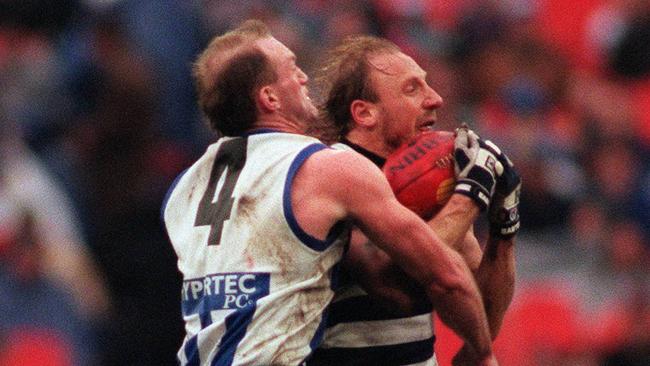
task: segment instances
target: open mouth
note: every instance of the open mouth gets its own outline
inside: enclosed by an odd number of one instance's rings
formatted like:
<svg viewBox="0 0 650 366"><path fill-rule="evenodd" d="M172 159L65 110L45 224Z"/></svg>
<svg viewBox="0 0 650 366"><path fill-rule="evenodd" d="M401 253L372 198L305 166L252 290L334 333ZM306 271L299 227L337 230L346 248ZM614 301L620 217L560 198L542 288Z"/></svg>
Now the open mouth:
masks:
<svg viewBox="0 0 650 366"><path fill-rule="evenodd" d="M418 126L418 130L423 131L425 131L432 130L436 121L435 119L431 119L425 121Z"/></svg>

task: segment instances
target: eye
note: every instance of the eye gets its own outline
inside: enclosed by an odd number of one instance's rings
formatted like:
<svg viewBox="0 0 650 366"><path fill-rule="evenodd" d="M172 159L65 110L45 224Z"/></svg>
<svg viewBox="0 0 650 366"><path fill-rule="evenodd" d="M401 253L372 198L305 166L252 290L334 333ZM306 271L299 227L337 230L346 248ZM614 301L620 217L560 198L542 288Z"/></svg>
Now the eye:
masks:
<svg viewBox="0 0 650 366"><path fill-rule="evenodd" d="M418 83L414 82L409 82L404 86L403 91L406 93L412 93L416 91L418 89L419 85Z"/></svg>

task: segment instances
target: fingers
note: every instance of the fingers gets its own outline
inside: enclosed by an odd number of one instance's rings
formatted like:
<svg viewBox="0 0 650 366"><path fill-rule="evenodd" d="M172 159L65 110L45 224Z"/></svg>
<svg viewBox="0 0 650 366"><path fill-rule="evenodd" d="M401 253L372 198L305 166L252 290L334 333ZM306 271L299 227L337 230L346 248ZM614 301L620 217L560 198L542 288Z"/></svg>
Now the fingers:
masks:
<svg viewBox="0 0 650 366"><path fill-rule="evenodd" d="M514 165L507 155L495 144L489 140L478 140L481 147L492 152L498 160L502 163L504 167L513 167Z"/></svg>
<svg viewBox="0 0 650 366"><path fill-rule="evenodd" d="M464 128L457 128L456 131L456 137L454 142L454 146L456 149L469 147L469 141L468 130Z"/></svg>
<svg viewBox="0 0 650 366"><path fill-rule="evenodd" d="M479 144L480 139L478 135L472 130L468 130L467 134L468 136L468 146L473 149L477 149L480 148L480 142Z"/></svg>

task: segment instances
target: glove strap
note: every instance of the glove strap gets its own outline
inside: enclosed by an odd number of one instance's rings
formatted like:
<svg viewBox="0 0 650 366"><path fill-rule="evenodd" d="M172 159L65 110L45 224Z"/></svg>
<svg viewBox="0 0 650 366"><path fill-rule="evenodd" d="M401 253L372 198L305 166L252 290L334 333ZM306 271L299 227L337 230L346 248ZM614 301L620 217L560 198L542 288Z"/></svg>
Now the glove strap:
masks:
<svg viewBox="0 0 650 366"><path fill-rule="evenodd" d="M479 208L481 212L485 211L489 205L490 197L488 193L478 184L472 181L464 181L460 181L456 184L454 192L462 194L467 196L471 198L475 201Z"/></svg>
<svg viewBox="0 0 650 366"><path fill-rule="evenodd" d="M520 220L518 208L518 203L519 199L518 195L519 191L517 190L507 197L506 198L501 207L495 207L495 211L490 214L491 217L490 234L502 238L507 239L515 235L518 231L520 227ZM499 198L494 202L498 202Z"/></svg>

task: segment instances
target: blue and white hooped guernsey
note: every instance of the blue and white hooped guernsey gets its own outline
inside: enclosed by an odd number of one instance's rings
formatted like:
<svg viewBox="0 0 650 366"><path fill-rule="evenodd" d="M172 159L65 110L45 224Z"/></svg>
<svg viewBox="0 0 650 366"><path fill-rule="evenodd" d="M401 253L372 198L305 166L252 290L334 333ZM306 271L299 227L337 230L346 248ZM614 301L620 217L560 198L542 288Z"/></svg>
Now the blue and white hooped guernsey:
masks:
<svg viewBox="0 0 650 366"><path fill-rule="evenodd" d="M411 366L438 366L434 350L435 335L433 330L432 309L423 307L415 315L408 317L397 315L379 305L378 301L364 291L352 277L341 281L329 310L324 340L308 361L307 366L327 366L331 365L344 366L360 365ZM384 164L384 159L350 142L335 144L333 148L354 150L368 158L380 167Z"/></svg>
<svg viewBox="0 0 650 366"><path fill-rule="evenodd" d="M187 334L177 356L181 365L297 365L304 361L321 342L325 326L327 308L333 296L334 276L349 236L348 225L336 225L326 240L319 240L304 232L293 216L290 191L295 173L310 155L326 147L317 140L306 136L270 131L262 131L242 137L223 138L209 147L204 155L177 179L165 200L162 213L169 237L178 257L178 267L183 276L182 309Z"/></svg>

